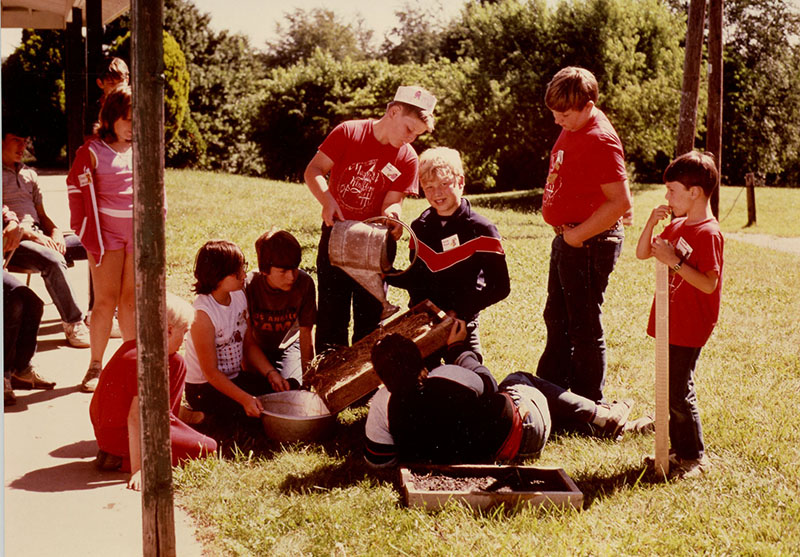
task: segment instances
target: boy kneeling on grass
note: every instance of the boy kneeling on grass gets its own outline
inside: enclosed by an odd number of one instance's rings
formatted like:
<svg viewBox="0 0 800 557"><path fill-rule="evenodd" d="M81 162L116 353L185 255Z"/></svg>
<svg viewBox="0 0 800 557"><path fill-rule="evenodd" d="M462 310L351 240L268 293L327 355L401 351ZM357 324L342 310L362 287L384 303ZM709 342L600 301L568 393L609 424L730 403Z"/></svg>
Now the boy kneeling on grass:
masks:
<svg viewBox="0 0 800 557"><path fill-rule="evenodd" d="M99 448L95 465L102 470L120 470L132 472L127 487L138 491L141 487L140 422L137 371L137 350L136 339L124 342L106 365L101 374L90 404L90 415ZM191 305L177 296L167 293L167 341L169 372L170 412L169 416L172 465L176 465L183 460L213 454L217 448L217 443L212 439L196 431L177 418L186 374L186 364L178 351L189 328L194 319L195 313Z"/></svg>
<svg viewBox="0 0 800 557"><path fill-rule="evenodd" d="M670 267L669 308L669 399L670 469L678 477L692 477L701 475L709 465L705 450L693 375L700 352L710 336L717 321L720 307L724 241L719 226L710 208L710 197L717 187L718 175L713 157L710 153L689 152L675 159L664 172L667 205L660 205L653 210L639 238L636 254L639 259L655 258ZM671 215L676 218L659 235L653 236L655 224ZM655 336L655 317L653 304L647 330L649 336Z"/></svg>
<svg viewBox="0 0 800 557"><path fill-rule="evenodd" d="M405 274L386 277L387 284L409 290L410 307L428 299L447 313L466 322L467 341L470 348L481 361L482 353L478 330L479 314L481 310L506 298L510 292L509 274L499 232L493 223L473 210L468 200L463 198L465 179L461 158L456 150L445 147L427 149L419 158L419 178L421 187L430 207L410 224L419 241L416 261ZM442 353L437 353L425 361L431 368L441 362Z"/></svg>
<svg viewBox="0 0 800 557"><path fill-rule="evenodd" d="M498 386L492 375L466 343L467 334L464 322L456 319L448 339L446 364L428 372L414 342L398 334L389 334L374 345L371 356L374 369L384 384L371 399L365 428L366 436L365 459L374 468L393 467L397 462L482 463L538 456L546 443L552 428L565 421L579 421L591 424L607 437L618 440L624 431L631 405L625 401L611 405L599 404L526 372L516 372L509 375Z"/></svg>

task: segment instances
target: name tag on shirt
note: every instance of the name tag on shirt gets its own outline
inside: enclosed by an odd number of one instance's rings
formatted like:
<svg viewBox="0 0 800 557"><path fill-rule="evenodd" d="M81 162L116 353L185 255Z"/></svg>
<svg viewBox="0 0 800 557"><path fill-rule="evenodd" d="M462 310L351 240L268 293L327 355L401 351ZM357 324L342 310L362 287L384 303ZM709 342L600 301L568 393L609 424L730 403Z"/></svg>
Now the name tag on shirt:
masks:
<svg viewBox="0 0 800 557"><path fill-rule="evenodd" d="M689 243L682 237L680 237L675 246L675 250L681 259L686 260L690 256L693 251L693 249Z"/></svg>
<svg viewBox="0 0 800 557"><path fill-rule="evenodd" d="M452 236L442 239L442 245L443 251L448 251L457 247L460 245L459 240L457 235L452 235Z"/></svg>
<svg viewBox="0 0 800 557"><path fill-rule="evenodd" d="M79 175L78 178L79 183L80 187L85 187L92 183L92 176L91 172L86 172L84 173Z"/></svg>
<svg viewBox="0 0 800 557"><path fill-rule="evenodd" d="M401 174L399 170L390 163L387 163L381 171L381 173L387 177L390 181L394 182Z"/></svg>

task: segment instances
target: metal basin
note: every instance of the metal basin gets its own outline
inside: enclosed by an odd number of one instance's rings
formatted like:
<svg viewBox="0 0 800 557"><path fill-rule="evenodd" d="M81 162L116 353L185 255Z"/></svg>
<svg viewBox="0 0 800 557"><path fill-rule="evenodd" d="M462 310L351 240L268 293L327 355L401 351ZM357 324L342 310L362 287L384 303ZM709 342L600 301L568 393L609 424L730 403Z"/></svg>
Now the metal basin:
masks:
<svg viewBox="0 0 800 557"><path fill-rule="evenodd" d="M336 415L330 413L322 398L315 393L304 390L293 390L281 392L266 394L259 397L263 407L261 418L265 433L271 439L281 442L312 441L320 440L330 435L336 424Z"/></svg>

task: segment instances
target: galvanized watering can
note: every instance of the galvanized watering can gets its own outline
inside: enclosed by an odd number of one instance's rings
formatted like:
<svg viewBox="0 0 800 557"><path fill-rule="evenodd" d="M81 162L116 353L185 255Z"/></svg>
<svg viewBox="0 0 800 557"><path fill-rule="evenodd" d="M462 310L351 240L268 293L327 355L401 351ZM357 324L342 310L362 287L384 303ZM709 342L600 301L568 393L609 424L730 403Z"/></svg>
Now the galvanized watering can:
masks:
<svg viewBox="0 0 800 557"><path fill-rule="evenodd" d="M414 248L414 259L409 263L409 268L413 265L418 249L418 240L411 228L400 220L389 217L375 217L364 221L346 220L336 222L331 231L328 250L331 263L341 268L383 304L382 321L398 311L399 307L387 302L382 275L400 275L409 269L399 271L393 268L396 252L396 242L389 232L388 222L393 222L401 225L410 233Z"/></svg>

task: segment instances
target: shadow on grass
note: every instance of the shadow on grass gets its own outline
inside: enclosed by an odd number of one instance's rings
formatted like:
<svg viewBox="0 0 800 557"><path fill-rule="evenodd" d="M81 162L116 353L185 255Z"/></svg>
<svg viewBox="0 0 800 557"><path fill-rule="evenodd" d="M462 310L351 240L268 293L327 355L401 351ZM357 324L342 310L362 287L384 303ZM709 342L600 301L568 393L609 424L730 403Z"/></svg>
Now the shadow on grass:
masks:
<svg viewBox="0 0 800 557"><path fill-rule="evenodd" d="M510 192L499 194L488 194L472 196L469 199L471 204L476 207L500 210L510 210L523 213L540 212L542 205L542 199L543 195L541 190L529 190L520 192Z"/></svg>
<svg viewBox="0 0 800 557"><path fill-rule="evenodd" d="M602 475L590 476L575 482L584 495L583 508L587 509L597 500L601 500L621 490L635 488L640 486L665 485L665 478L651 470L647 470L642 464L611 475Z"/></svg>

